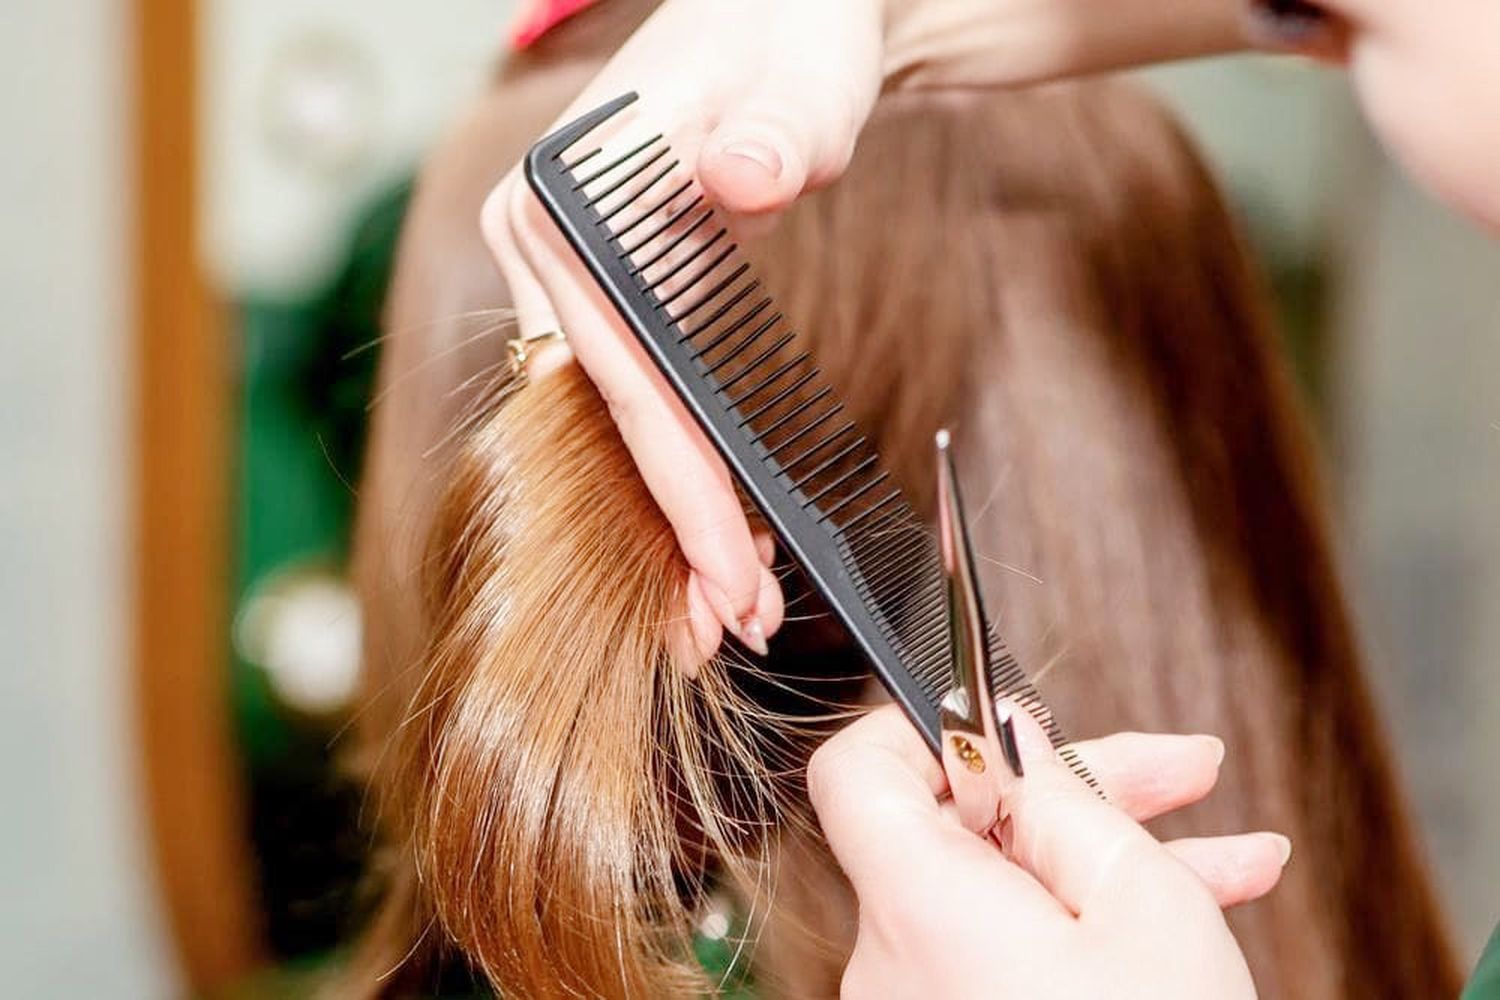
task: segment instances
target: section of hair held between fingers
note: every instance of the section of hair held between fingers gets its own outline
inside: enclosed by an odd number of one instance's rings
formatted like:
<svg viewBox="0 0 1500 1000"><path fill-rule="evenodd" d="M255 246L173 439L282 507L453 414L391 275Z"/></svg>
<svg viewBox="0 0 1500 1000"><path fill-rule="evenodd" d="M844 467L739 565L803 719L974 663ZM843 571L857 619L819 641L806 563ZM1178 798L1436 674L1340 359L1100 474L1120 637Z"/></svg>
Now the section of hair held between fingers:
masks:
<svg viewBox="0 0 1500 1000"><path fill-rule="evenodd" d="M684 588L682 615L668 630L668 646L672 663L692 679L697 679L701 667L721 648L724 631L710 600L703 591L702 579L697 573L689 573ZM512 374L526 386L539 385L563 368L577 362L562 330L546 330L534 334L517 336L506 343ZM774 562L775 545L768 531L762 529L753 535L761 567L762 587L779 587L770 568ZM763 657L767 651L764 633L757 622L744 643L751 651Z"/></svg>

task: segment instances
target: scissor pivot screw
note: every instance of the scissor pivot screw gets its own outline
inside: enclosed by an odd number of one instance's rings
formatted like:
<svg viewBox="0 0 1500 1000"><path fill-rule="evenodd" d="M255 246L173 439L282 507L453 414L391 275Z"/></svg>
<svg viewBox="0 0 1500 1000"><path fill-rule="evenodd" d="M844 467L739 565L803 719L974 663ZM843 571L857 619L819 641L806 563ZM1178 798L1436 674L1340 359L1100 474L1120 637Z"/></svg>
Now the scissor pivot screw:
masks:
<svg viewBox="0 0 1500 1000"><path fill-rule="evenodd" d="M959 759L972 773L983 773L987 767L980 750L964 737L955 735L951 737L953 747Z"/></svg>

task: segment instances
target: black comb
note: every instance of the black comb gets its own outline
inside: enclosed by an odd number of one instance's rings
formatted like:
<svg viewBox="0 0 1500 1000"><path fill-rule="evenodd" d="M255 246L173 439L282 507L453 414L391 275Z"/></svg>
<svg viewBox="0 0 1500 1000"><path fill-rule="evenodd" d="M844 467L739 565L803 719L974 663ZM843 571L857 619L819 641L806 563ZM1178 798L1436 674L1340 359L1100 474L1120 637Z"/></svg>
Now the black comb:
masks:
<svg viewBox="0 0 1500 1000"><path fill-rule="evenodd" d="M943 570L936 540L914 512L806 353L796 349L793 335L696 183L659 133L606 156L600 145L567 156L586 137L638 98L630 92L592 111L537 142L525 159L526 178L557 225L718 451L789 553L823 597L935 752L939 741L939 703L948 690L950 650ZM997 690L1023 706L1044 728L1055 747L1065 742L1052 714L993 628L987 634ZM1078 776L1097 788L1083 761L1068 747L1060 753Z"/></svg>

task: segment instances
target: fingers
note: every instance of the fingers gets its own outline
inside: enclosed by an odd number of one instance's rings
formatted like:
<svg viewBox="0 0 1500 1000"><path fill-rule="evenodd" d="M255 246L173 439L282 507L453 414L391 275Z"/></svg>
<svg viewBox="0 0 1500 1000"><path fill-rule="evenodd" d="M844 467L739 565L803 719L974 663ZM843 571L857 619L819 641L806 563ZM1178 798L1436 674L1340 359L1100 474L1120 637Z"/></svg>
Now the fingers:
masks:
<svg viewBox="0 0 1500 1000"><path fill-rule="evenodd" d="M698 177L711 198L733 214L764 215L784 209L803 191L828 184L843 172L850 159L857 136L871 110L880 87L882 39L878 5L868 0L837 0L810 5L801 0L766 4L761 30L769 34L766 64L749 88L723 110L705 142L698 161Z"/></svg>
<svg viewBox="0 0 1500 1000"><path fill-rule="evenodd" d="M759 528L752 531L752 538L759 558L763 566L768 569L772 567L775 561L776 548L774 539L771 533L763 528Z"/></svg>
<svg viewBox="0 0 1500 1000"><path fill-rule="evenodd" d="M768 655L767 638L778 630L782 623L784 612L784 600L778 578L768 567L763 565L758 568L758 588L754 611L741 633L741 639L747 647L762 657Z"/></svg>
<svg viewBox="0 0 1500 1000"><path fill-rule="evenodd" d="M571 113L628 88L639 90L651 105L652 125L672 137L675 152L696 169L707 195L733 213L768 213L788 204L807 186L825 183L842 171L880 86L883 6L878 0L833 0L809 6L800 0L759 0L724 5L663 4L587 87ZM514 296L523 335L563 328L577 360L602 394L647 487L673 528L693 575L688 592L688 627L674 640L683 649L710 656L725 629L759 653L779 625L783 611L779 585L764 566L723 463L577 261L515 170L488 199L482 219L485 237ZM735 40L735 46L721 51L703 43L712 36Z"/></svg>
<svg viewBox="0 0 1500 1000"><path fill-rule="evenodd" d="M1109 801L1135 820L1143 822L1200 800L1215 786L1225 747L1217 737L1203 735L1120 733L1099 739L1077 742L1073 747L1099 782Z"/></svg>
<svg viewBox="0 0 1500 1000"><path fill-rule="evenodd" d="M1200 800L1214 787L1224 752L1223 742L1212 736L1123 733L1073 744L1113 804L1135 820L1144 822ZM1263 832L1231 836L1183 839L1169 842L1164 846L1202 880L1222 908L1258 899L1277 885L1291 850L1291 841L1278 833Z"/></svg>
<svg viewBox="0 0 1500 1000"><path fill-rule="evenodd" d="M774 542L769 532L757 531L751 535L761 565L755 617L745 630L744 645L763 657L770 652L765 640L778 630L784 618L784 600L778 579L771 570L775 556ZM698 573L690 573L687 591L688 617L683 624L684 634L677 639L691 651L679 654L678 661L696 676L696 666L708 660L718 649L722 640L723 627L705 591L703 578Z"/></svg>
<svg viewBox="0 0 1500 1000"><path fill-rule="evenodd" d="M830 843L855 846L881 833L867 822L872 811L891 809L921 817L938 816L938 797L947 792L947 782L940 764L898 706L890 703L868 713L825 741L811 757L807 771L808 794Z"/></svg>
<svg viewBox="0 0 1500 1000"><path fill-rule="evenodd" d="M775 212L789 205L802 191L807 179L808 167L803 154L783 128L764 122L737 116L711 135L700 156L698 176L714 201L731 212L751 215Z"/></svg>
<svg viewBox="0 0 1500 1000"><path fill-rule="evenodd" d="M678 645L676 651L678 665L686 669L690 675L696 677L698 666L710 659L721 645L723 629L703 592L701 583L696 574L690 573L686 588L687 614L686 620L680 624L681 631L675 640Z"/></svg>
<svg viewBox="0 0 1500 1000"><path fill-rule="evenodd" d="M896 705L885 705L848 726L823 743L808 762L807 777L809 798L831 850L860 896L887 894L895 889L894 880L904 881L913 860L937 858L946 848L939 832L944 824L937 797L946 791L947 783L939 763ZM969 837L975 844L984 845L977 837Z"/></svg>
<svg viewBox="0 0 1500 1000"><path fill-rule="evenodd" d="M1031 717L1016 712L1016 730L1026 769L1025 777L1006 782L1007 840L1019 867L1008 865L988 841L974 836L943 815L947 781L939 763L897 706L887 704L830 738L814 755L808 770L809 796L831 847L861 897L921 892L927 881L982 870L1020 898L1036 902L1038 882L1069 912L1105 920L1151 911L1165 903L1228 907L1259 898L1276 886L1291 850L1287 837L1267 832L1208 838L1188 838L1160 844L1123 812L1100 799L1061 764ZM1124 735L1078 745L1095 751L1091 761L1157 761L1185 773L1202 773L1202 755L1216 771L1219 751L1210 738ZM1181 793L1140 793L1136 807L1151 810L1182 797ZM1100 774L1128 792L1133 786L1124 771L1104 768Z"/></svg>
<svg viewBox="0 0 1500 1000"><path fill-rule="evenodd" d="M1163 897L1204 895L1203 887L1189 869L1124 812L1101 799L1061 763L1037 723L1026 712L1013 707L1016 735L1025 769L1024 778L1005 775L1002 793L1003 832L1013 857L1073 913L1118 913L1118 909L1136 910L1151 893Z"/></svg>
<svg viewBox="0 0 1500 1000"><path fill-rule="evenodd" d="M1168 842L1164 846L1206 884L1220 907L1227 908L1260 898L1277 885L1291 853L1291 841L1284 836L1267 831L1248 834L1207 838L1186 838Z"/></svg>
<svg viewBox="0 0 1500 1000"><path fill-rule="evenodd" d="M512 213L518 197L518 178L513 172L495 188L486 199L481 211L481 227L487 243L510 292L519 335L526 338L534 338L542 334L561 329L560 322L544 288L533 272L512 229Z"/></svg>
<svg viewBox="0 0 1500 1000"><path fill-rule="evenodd" d="M809 796L830 847L858 894L863 912L910 910L915 900L943 896L957 886L987 898L1002 897L1011 912L1051 916L1067 915L1032 877L1004 857L990 840L973 835L946 813L938 798L947 793L947 782L940 764L898 706L889 704L873 711L827 740L810 759L807 773Z"/></svg>
<svg viewBox="0 0 1500 1000"><path fill-rule="evenodd" d="M671 524L695 579L688 605L692 646L707 656L719 645L716 627L729 630L749 648L764 654L767 639L780 625L783 605L778 582L763 566L727 469L599 290L585 278L533 195L512 175L488 199L482 220L487 241L515 295L522 331L527 335L558 328L565 330L574 355L600 391L649 491Z"/></svg>

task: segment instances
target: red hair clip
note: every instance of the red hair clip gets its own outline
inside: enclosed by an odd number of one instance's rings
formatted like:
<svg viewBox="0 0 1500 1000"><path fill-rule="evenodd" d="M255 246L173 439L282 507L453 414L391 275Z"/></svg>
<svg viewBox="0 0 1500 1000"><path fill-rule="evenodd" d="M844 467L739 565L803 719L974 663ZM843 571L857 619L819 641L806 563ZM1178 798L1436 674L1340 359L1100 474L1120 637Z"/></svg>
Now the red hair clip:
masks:
<svg viewBox="0 0 1500 1000"><path fill-rule="evenodd" d="M513 49L521 50L530 46L558 24L597 2L597 0L531 0L522 5L512 26L510 43Z"/></svg>

